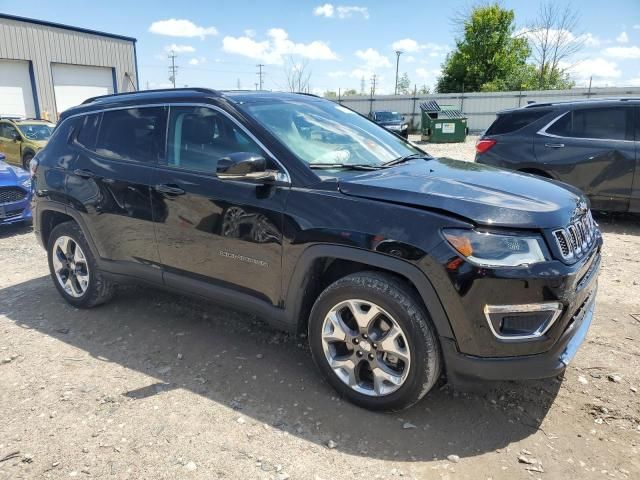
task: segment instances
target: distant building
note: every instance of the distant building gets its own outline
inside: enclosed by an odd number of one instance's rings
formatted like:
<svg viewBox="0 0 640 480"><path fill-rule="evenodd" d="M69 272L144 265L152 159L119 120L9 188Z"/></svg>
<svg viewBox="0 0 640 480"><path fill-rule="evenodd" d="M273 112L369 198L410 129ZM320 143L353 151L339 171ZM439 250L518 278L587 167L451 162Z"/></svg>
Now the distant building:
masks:
<svg viewBox="0 0 640 480"><path fill-rule="evenodd" d="M38 20L0 14L0 116L19 116L56 120L61 112L80 103L88 97L134 90L138 90L138 79L136 49L136 39L123 36Z"/></svg>

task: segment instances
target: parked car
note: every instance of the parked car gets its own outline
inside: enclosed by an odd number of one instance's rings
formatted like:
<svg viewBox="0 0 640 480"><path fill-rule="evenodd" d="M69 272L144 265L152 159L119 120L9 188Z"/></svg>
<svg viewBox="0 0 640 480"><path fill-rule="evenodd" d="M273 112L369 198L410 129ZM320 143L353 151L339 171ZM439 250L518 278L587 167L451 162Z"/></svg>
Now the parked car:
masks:
<svg viewBox="0 0 640 480"><path fill-rule="evenodd" d="M22 222L31 222L32 215L30 203L31 199L31 179L29 174L23 170L5 163L5 157L4 153L0 153L0 225Z"/></svg>
<svg viewBox="0 0 640 480"><path fill-rule="evenodd" d="M55 125L45 120L32 119L6 118L0 118L0 150L6 155L6 162L22 167L25 170L29 170L29 162L37 152L45 146L53 131Z"/></svg>
<svg viewBox="0 0 640 480"><path fill-rule="evenodd" d="M581 192L551 181L466 162L434 158L353 111L312 95L262 92L218 92L206 89L172 89L99 97L64 112L50 143L33 159L35 232L47 252L52 281L66 302L83 309L109 301L117 283L137 281L212 299L253 313L288 331L307 334L314 360L331 385L352 402L371 409L400 409L419 401L445 373L449 381L543 378L560 374L573 357L591 324L602 240Z"/></svg>
<svg viewBox="0 0 640 480"><path fill-rule="evenodd" d="M592 209L607 211L640 212L640 99L613 99L555 103L534 103L518 109L501 112L491 126L479 139L476 146L476 162L534 174L566 182L582 190L590 200Z"/></svg>
<svg viewBox="0 0 640 480"><path fill-rule="evenodd" d="M373 111L370 116L372 120L385 128L406 138L408 138L408 124L403 116L397 112L389 111Z"/></svg>

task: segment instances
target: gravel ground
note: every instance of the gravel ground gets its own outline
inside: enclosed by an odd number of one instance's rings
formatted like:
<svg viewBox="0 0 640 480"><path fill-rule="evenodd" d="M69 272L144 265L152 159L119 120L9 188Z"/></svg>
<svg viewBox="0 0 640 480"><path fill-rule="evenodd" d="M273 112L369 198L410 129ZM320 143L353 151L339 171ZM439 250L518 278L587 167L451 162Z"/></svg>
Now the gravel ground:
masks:
<svg viewBox="0 0 640 480"><path fill-rule="evenodd" d="M342 479L353 478L472 479L640 479L640 266L640 225L637 217L599 217L606 238L596 317L584 345L562 379L493 384L473 393L456 392L447 387L437 388L410 410L394 414L371 413L344 402L321 380L312 363L305 341L276 332L254 318L205 302L142 287L121 289L113 302L89 311L72 308L61 299L48 276L45 253L37 244L30 228L0 228L0 479L45 478L166 479ZM450 155L466 155L462 149Z"/></svg>
<svg viewBox="0 0 640 480"><path fill-rule="evenodd" d="M475 155L475 144L478 138L478 135L468 135L464 143L430 143L420 141L420 135L410 135L410 140L416 143L430 154L437 157L447 157L455 159L470 161L474 161Z"/></svg>

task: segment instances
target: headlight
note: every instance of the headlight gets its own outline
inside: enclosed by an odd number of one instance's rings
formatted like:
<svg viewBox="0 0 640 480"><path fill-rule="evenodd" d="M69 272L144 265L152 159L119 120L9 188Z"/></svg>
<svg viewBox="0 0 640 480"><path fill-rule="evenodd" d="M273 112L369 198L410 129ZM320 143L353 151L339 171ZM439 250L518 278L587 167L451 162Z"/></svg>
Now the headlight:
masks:
<svg viewBox="0 0 640 480"><path fill-rule="evenodd" d="M408 128L408 124L403 124L401 128L403 130L407 129Z"/></svg>
<svg viewBox="0 0 640 480"><path fill-rule="evenodd" d="M473 230L457 229L445 229L443 233L447 241L464 257L473 264L484 267L507 266L513 267L546 261L544 252L546 248L541 237L534 235L515 235L481 232Z"/></svg>
<svg viewBox="0 0 640 480"><path fill-rule="evenodd" d="M27 178L21 182L22 187L23 187L28 190L32 189L31 188L31 179L29 178Z"/></svg>

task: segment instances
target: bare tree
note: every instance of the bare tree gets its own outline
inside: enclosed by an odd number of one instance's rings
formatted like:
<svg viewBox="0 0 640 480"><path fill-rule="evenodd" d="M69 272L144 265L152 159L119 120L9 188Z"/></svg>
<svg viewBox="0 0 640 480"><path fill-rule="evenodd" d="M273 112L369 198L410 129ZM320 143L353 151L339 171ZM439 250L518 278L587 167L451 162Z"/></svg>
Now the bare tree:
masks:
<svg viewBox="0 0 640 480"><path fill-rule="evenodd" d="M309 66L309 61L305 59L299 62L298 62L291 56L285 60L285 74L287 82L287 87L290 92L303 92L308 93L310 89L310 81L312 72Z"/></svg>
<svg viewBox="0 0 640 480"><path fill-rule="evenodd" d="M531 57L537 67L539 88L544 88L557 77L561 76L566 73L568 61L584 47L584 37L576 32L579 21L579 14L569 5L562 7L552 0L549 0L541 5L537 18L524 33L527 37L532 51Z"/></svg>

